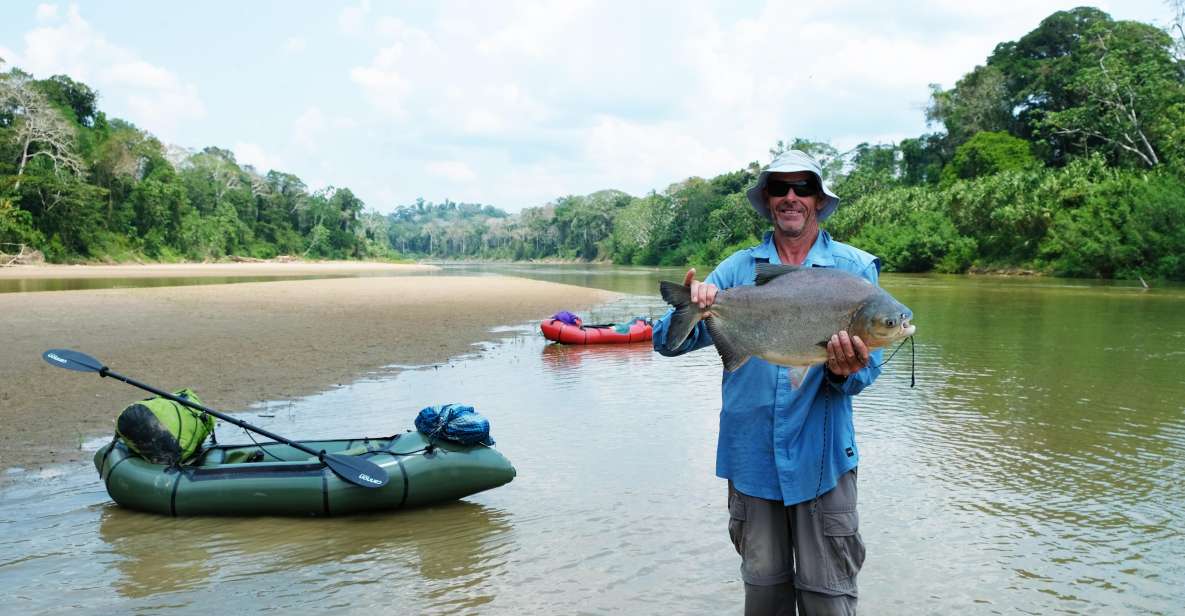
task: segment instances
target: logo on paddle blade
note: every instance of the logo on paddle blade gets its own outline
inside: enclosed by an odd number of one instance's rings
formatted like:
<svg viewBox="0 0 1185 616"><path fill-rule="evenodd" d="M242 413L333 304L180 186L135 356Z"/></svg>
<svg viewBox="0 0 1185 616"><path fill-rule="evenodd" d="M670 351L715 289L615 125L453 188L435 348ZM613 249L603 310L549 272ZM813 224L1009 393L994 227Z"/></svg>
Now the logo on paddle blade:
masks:
<svg viewBox="0 0 1185 616"><path fill-rule="evenodd" d="M47 353L46 357L60 363L64 364L68 363L68 360L64 359L57 355L53 353Z"/></svg>
<svg viewBox="0 0 1185 616"><path fill-rule="evenodd" d="M358 476L358 478L364 481L374 484L379 485L383 484L382 480L371 478L368 474L363 473Z"/></svg>

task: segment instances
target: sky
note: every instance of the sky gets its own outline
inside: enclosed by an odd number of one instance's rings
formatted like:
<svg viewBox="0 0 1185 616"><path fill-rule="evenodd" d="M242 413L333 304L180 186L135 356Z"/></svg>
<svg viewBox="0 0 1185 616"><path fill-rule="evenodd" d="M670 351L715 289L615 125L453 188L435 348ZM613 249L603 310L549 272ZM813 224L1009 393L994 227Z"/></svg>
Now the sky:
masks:
<svg viewBox="0 0 1185 616"><path fill-rule="evenodd" d="M0 8L0 58L40 79L63 73L99 91L99 109L183 148L219 147L233 151L239 163L295 174L312 189L347 186L373 210L388 212L419 199L490 204L511 212L611 187L638 196L693 176L710 178L767 159L774 143L799 137L832 143L842 151L860 143L891 143L928 132L924 117L931 82L947 88L987 58L997 43L1019 39L1049 14L1080 4L1056 0L978 0L622 1L290 1L238 0L45 3L5 0ZM1091 4L1118 18L1165 25L1173 15L1165 0L1118 0Z"/></svg>

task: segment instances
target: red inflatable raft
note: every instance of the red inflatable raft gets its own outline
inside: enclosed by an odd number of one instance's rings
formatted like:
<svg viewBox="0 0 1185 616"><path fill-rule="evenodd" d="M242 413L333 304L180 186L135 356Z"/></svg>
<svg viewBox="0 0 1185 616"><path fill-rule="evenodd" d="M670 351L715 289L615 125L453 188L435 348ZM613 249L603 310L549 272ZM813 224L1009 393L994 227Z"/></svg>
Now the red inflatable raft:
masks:
<svg viewBox="0 0 1185 616"><path fill-rule="evenodd" d="M582 325L578 321L575 325L553 318L541 322L541 329L545 339L571 345L627 343L650 341L652 336L652 325L644 319L638 318L627 324Z"/></svg>

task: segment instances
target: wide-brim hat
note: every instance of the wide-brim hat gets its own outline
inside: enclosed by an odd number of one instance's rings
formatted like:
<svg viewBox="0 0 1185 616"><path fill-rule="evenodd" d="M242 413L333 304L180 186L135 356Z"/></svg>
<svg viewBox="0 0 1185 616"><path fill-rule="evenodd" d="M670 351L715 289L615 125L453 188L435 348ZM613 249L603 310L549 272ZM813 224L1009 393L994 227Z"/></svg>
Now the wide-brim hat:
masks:
<svg viewBox="0 0 1185 616"><path fill-rule="evenodd" d="M761 215L768 220L772 220L764 192L770 174L776 172L790 172L807 171L813 173L818 180L825 198L824 205L816 218L821 222L828 217L838 208L840 200L838 196L834 194L822 178L821 167L817 161L807 153L797 150L788 150L778 155L762 172L759 176L756 184L747 191L747 197L753 208Z"/></svg>

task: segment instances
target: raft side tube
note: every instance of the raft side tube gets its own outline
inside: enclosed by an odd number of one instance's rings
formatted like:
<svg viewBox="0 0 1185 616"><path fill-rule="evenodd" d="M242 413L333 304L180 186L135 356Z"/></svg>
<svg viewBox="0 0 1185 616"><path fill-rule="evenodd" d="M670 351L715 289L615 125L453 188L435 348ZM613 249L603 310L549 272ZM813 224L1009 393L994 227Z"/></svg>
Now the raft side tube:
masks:
<svg viewBox="0 0 1185 616"><path fill-rule="evenodd" d="M277 461L254 444L211 447L191 465L171 468L146 462L117 441L96 451L94 463L106 481L108 493L119 506L166 515L239 515L323 516L395 509L453 500L509 483L517 473L509 461L497 450L480 444L470 447L426 437L418 432L410 431L394 439L352 439L301 442L307 446L332 453L362 455L388 472L391 481L381 489L365 489L340 479L316 459L293 447L273 442L259 443L282 461Z"/></svg>

